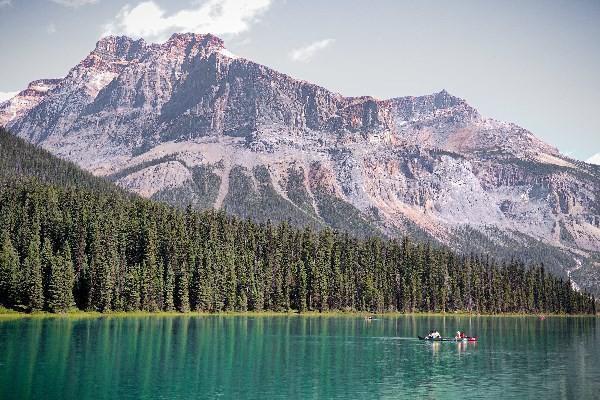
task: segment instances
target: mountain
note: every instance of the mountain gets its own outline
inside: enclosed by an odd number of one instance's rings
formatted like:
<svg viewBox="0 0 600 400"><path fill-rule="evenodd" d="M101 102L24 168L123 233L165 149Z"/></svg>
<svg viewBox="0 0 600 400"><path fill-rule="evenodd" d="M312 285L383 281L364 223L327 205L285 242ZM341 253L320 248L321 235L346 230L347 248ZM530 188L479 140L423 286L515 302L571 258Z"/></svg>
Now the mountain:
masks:
<svg viewBox="0 0 600 400"><path fill-rule="evenodd" d="M595 314L599 306L592 295L575 292L570 282L551 275L540 266L527 266L515 261L506 266L480 256L460 256L446 248L412 242L407 236L401 240L383 240L379 235L361 240L329 228L318 230L293 228L287 223L257 223L228 216L224 212L184 210L128 193L116 186L5 132L0 132L0 313L7 308L24 312L48 311L59 314L76 308L88 311L195 311L210 312L233 311L364 311L510 313L548 313Z"/></svg>
<svg viewBox="0 0 600 400"><path fill-rule="evenodd" d="M543 262L553 273L572 277L574 285L600 294L600 167L571 159L517 125L486 118L463 100L444 91L430 95L379 100L372 97L346 97L305 81L301 81L230 53L221 39L209 34L175 34L162 45L123 37L101 38L93 51L61 79L39 80L0 106L0 122L17 135L141 195L177 205L192 204L198 208L222 208L236 215L261 220L289 220L293 225L328 226L363 236L380 235L395 237L405 232L445 244L462 252L486 252L500 259L520 258L530 262Z"/></svg>

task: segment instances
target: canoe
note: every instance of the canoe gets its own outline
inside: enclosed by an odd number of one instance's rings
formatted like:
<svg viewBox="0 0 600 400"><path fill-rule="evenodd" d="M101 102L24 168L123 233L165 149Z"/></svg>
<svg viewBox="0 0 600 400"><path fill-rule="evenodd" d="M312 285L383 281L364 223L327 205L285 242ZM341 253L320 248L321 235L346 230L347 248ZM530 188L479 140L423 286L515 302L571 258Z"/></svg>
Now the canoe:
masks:
<svg viewBox="0 0 600 400"><path fill-rule="evenodd" d="M418 336L419 340L433 341L438 342L476 342L478 338L479 337L467 337L460 339L458 339L451 337L431 338L427 338L422 336Z"/></svg>

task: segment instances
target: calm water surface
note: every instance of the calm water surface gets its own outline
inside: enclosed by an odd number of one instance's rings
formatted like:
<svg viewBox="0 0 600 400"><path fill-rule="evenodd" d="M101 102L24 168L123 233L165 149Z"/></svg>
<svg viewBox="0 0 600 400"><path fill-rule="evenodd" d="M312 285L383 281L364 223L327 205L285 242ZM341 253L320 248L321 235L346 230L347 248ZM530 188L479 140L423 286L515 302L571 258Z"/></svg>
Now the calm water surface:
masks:
<svg viewBox="0 0 600 400"><path fill-rule="evenodd" d="M541 321L533 317L387 317L368 322L359 317L235 317L229 316L183 317L113 317L93 319L26 319L0 322L0 399L278 399L360 399L391 398L462 399L480 398L499 399L600 399L600 319L591 317L573 318L551 318ZM414 339L432 327L447 335L460 329L482 337L478 344L428 343Z"/></svg>

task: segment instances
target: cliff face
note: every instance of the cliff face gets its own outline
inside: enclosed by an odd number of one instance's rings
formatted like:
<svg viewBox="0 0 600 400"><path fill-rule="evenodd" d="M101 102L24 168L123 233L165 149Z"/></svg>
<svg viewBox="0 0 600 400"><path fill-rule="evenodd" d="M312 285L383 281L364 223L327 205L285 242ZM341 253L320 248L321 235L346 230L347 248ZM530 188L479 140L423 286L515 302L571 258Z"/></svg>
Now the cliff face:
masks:
<svg viewBox="0 0 600 400"><path fill-rule="evenodd" d="M0 105L0 122L13 132L99 175L109 176L124 187L146 196L180 205L191 203L199 207L221 207L237 214L261 219L287 219L298 225L329 226L364 235L378 233L394 236L407 232L440 241L462 251L488 252L500 258L520 257L544 263L553 271L571 276L575 284L598 292L600 285L600 168L565 157L557 150L516 125L484 118L463 100L444 91L430 95L379 100L371 97L345 97L231 54L224 47L222 40L212 35L176 34L163 44L151 44L121 36L101 39L94 50L62 79L36 81L12 99Z"/></svg>

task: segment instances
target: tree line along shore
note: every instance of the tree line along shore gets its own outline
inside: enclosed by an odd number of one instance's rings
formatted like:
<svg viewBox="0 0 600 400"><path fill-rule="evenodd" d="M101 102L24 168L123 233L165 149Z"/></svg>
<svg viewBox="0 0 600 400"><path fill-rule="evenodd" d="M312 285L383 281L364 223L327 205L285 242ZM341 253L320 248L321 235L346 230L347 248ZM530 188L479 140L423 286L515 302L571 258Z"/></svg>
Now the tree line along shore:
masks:
<svg viewBox="0 0 600 400"><path fill-rule="evenodd" d="M185 312L210 313L319 313L348 315L363 312L502 314L595 314L599 306L592 295L575 291L568 280L548 273L541 265L525 265L517 260L502 264L481 255L460 255L448 249L409 239L388 240L378 237L360 239L341 232L296 228L287 223L259 223L228 216L224 212L178 209L125 192L109 181L99 178L0 128L0 315L4 309L34 315L77 310L106 313L162 313Z"/></svg>
<svg viewBox="0 0 600 400"><path fill-rule="evenodd" d="M224 212L183 210L133 196L122 195L111 190L93 190L42 183L35 179L13 179L3 183L0 190L0 302L4 307L25 312L46 311L55 313L73 309L103 312L118 311L214 312L233 311L298 311L419 312L520 313L595 314L597 305L593 296L573 290L569 281L547 273L541 265L524 265L517 261L500 265L492 259L476 255L458 255L448 249L411 241L408 237L391 241L378 237L360 239L332 230L297 229L287 224L257 223L228 216Z"/></svg>
<svg viewBox="0 0 600 400"><path fill-rule="evenodd" d="M295 310L273 311L266 310L262 311L227 311L215 312L195 311L191 310L187 312L171 311L144 311L140 310L130 311L110 311L102 312L72 308L63 312L34 311L30 312L8 309L0 305L0 321L19 319L65 319L128 318L170 318L177 317L200 318L227 318L231 317L250 318L298 318L340 318L363 319L367 322L381 318L385 319L406 318L526 318L533 318L543 320L550 318L595 318L600 317L600 313L592 314L540 313L499 313L493 314L473 313L461 311L447 312L405 312L393 311L377 313L365 311L348 311L330 310L322 312L316 311L299 312Z"/></svg>

